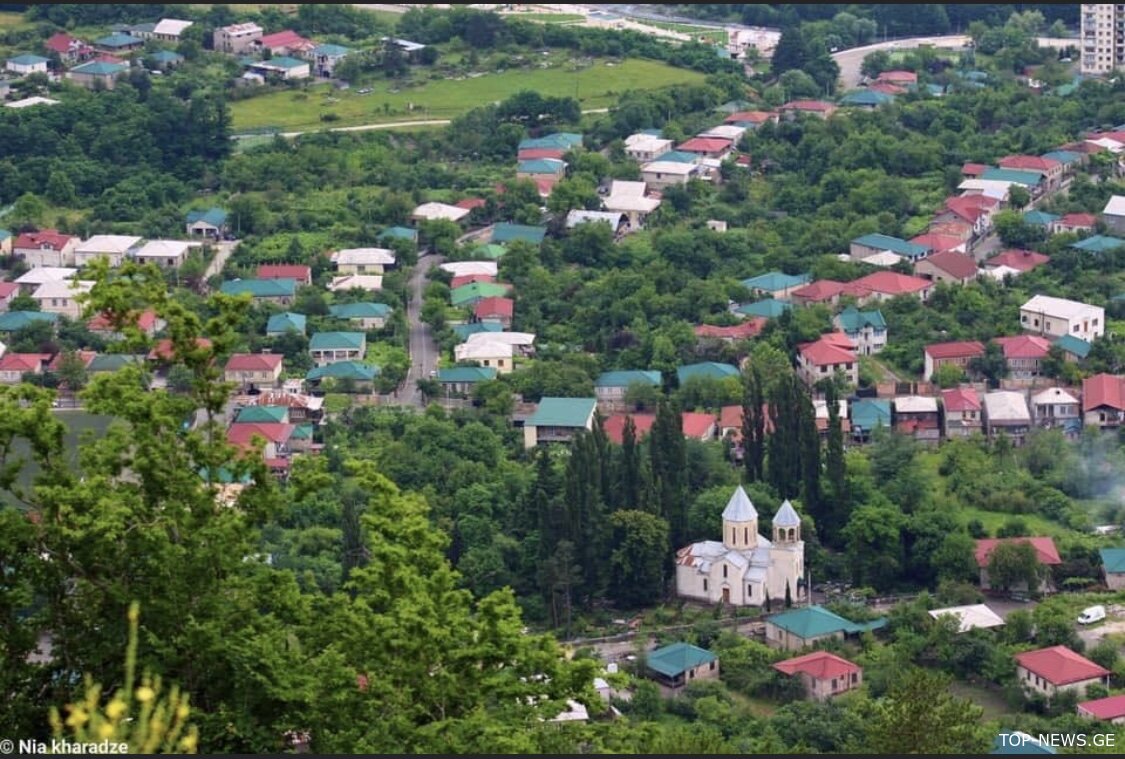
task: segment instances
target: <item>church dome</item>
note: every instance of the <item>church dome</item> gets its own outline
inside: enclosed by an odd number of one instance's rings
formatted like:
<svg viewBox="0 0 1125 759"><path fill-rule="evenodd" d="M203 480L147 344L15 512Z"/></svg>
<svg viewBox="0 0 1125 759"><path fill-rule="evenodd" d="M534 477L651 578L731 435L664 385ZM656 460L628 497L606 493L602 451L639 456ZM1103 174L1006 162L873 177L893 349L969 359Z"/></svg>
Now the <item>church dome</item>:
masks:
<svg viewBox="0 0 1125 759"><path fill-rule="evenodd" d="M788 499L786 499L772 520L773 525L779 527L801 527L801 522L799 516Z"/></svg>
<svg viewBox="0 0 1125 759"><path fill-rule="evenodd" d="M730 499L722 514L722 519L727 522L748 522L758 519L758 513L741 485L740 485Z"/></svg>

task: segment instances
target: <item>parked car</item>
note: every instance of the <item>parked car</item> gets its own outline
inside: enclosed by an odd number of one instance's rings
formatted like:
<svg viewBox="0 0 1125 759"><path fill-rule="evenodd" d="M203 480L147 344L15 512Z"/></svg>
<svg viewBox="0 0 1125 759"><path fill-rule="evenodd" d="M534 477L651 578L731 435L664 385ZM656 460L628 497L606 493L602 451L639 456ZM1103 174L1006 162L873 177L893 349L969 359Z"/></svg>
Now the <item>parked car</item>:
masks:
<svg viewBox="0 0 1125 759"><path fill-rule="evenodd" d="M1081 624L1091 624L1095 622L1101 621L1106 618L1106 608L1102 605L1095 605L1084 610L1079 617L1077 621Z"/></svg>

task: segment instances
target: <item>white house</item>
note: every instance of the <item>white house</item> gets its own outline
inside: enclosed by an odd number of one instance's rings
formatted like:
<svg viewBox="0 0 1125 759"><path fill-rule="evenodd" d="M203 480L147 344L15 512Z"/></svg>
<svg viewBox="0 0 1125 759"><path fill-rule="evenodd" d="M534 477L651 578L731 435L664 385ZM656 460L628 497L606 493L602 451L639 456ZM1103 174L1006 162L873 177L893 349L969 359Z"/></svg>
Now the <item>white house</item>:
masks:
<svg viewBox="0 0 1125 759"><path fill-rule="evenodd" d="M14 281L19 286L22 293L30 295L41 285L47 282L68 280L78 273L78 269L65 267L36 267L26 272Z"/></svg>
<svg viewBox="0 0 1125 759"><path fill-rule="evenodd" d="M152 37L159 40L174 42L179 42L184 31L193 25L192 21L176 19L161 19L155 26L152 33Z"/></svg>
<svg viewBox="0 0 1125 759"><path fill-rule="evenodd" d="M142 238L134 236L120 235L95 235L80 244L74 249L75 266L82 267L88 265L98 257L107 257L110 267L116 267L120 265L129 252L142 242Z"/></svg>
<svg viewBox="0 0 1125 759"><path fill-rule="evenodd" d="M386 268L394 266L396 258L393 251L381 248L356 248L354 249L343 249L332 253L331 260L336 266L337 271L343 274L383 274Z"/></svg>
<svg viewBox="0 0 1125 759"><path fill-rule="evenodd" d="M722 540L697 542L680 549L676 556L676 588L678 596L710 603L738 606L762 606L768 596L773 599L784 599L788 587L792 599L796 601L804 594L799 582L804 574L804 543L802 539L800 518L789 502L785 501L772 520L773 540L758 534L758 514L744 490L739 485L722 514Z"/></svg>
<svg viewBox="0 0 1125 759"><path fill-rule="evenodd" d="M1102 212L1102 218L1110 232L1121 235L1125 234L1125 196L1119 195L1115 195L1110 198Z"/></svg>
<svg viewBox="0 0 1125 759"><path fill-rule="evenodd" d="M1057 337L1071 335L1087 342L1092 342L1105 333L1105 316L1103 308L1065 299L1036 294L1020 308L1020 323L1023 330L1044 336Z"/></svg>
<svg viewBox="0 0 1125 759"><path fill-rule="evenodd" d="M31 296L39 305L40 311L60 314L74 320L78 319L82 312L82 305L75 299L78 295L89 292L95 283L88 281L68 281L64 280L47 282L39 286Z"/></svg>
<svg viewBox="0 0 1125 759"><path fill-rule="evenodd" d="M11 58L6 61L5 69L19 75L26 75L38 73L46 74L48 70L49 59L37 55L25 54Z"/></svg>
<svg viewBox="0 0 1125 759"><path fill-rule="evenodd" d="M1077 433L1081 428L1081 401L1062 388L1052 386L1031 396L1031 409L1037 426L1052 428L1057 427L1071 430Z"/></svg>
<svg viewBox="0 0 1125 759"><path fill-rule="evenodd" d="M344 291L352 289L359 289L367 291L380 291L382 288L382 275L374 275L348 274L334 277L327 287L331 292Z"/></svg>
<svg viewBox="0 0 1125 759"><path fill-rule="evenodd" d="M447 220L455 222L459 222L470 214L471 209L463 208L458 206L435 202L428 202L420 205L413 210L410 219L416 221Z"/></svg>
<svg viewBox="0 0 1125 759"><path fill-rule="evenodd" d="M439 268L443 271L450 273L453 277L457 277L475 275L480 275L494 277L498 276L498 265L496 261L460 261L440 264Z"/></svg>
<svg viewBox="0 0 1125 759"><path fill-rule="evenodd" d="M643 180L649 186L656 189L662 189L670 186L685 185L690 179L699 175L700 167L693 163L669 161L653 161L645 164L641 167Z"/></svg>
<svg viewBox="0 0 1125 759"><path fill-rule="evenodd" d="M641 133L637 133L626 138L624 144L624 152L629 158L642 163L652 161L659 156L672 150L673 141L657 136Z"/></svg>
<svg viewBox="0 0 1125 759"><path fill-rule="evenodd" d="M193 244L185 241L163 240L151 240L134 252L133 257L140 263L154 263L164 268L178 268L184 263L189 251Z"/></svg>
<svg viewBox="0 0 1125 759"><path fill-rule="evenodd" d="M74 262L74 251L81 239L49 228L40 231L20 233L12 244L12 251L15 257L22 259L30 267L65 267L72 266Z"/></svg>
<svg viewBox="0 0 1125 759"><path fill-rule="evenodd" d="M481 340L471 343L467 342L454 346L454 355L457 362L472 362L484 367L494 367L499 375L511 372L513 368L513 362L514 348L512 344L493 340Z"/></svg>
<svg viewBox="0 0 1125 759"><path fill-rule="evenodd" d="M625 214L630 228L634 230L642 227L647 216L658 208L662 202L659 198L646 197L646 186L644 182L632 181L612 180L609 193L602 201L603 208L610 212L617 212Z"/></svg>

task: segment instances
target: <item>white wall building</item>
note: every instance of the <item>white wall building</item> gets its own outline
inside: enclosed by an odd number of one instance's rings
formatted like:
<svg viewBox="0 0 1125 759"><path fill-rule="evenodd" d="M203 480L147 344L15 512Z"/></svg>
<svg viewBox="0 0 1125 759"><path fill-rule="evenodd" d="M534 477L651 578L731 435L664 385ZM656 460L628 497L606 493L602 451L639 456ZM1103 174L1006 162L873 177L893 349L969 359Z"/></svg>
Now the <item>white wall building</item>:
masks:
<svg viewBox="0 0 1125 759"><path fill-rule="evenodd" d="M1103 308L1065 299L1041 295L1036 295L1020 308L1020 323L1023 330L1036 334L1053 337L1060 337L1070 335L1089 342L1103 335L1105 330L1105 316Z"/></svg>

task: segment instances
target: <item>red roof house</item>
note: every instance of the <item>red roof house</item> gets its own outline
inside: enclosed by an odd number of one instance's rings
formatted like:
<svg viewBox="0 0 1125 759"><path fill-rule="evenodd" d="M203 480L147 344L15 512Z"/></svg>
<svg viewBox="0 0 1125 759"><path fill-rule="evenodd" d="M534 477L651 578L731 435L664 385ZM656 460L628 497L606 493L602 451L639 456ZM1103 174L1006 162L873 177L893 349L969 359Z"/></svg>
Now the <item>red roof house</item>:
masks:
<svg viewBox="0 0 1125 759"><path fill-rule="evenodd" d="M22 376L27 373L41 374L45 364L53 357L49 354L15 353L7 353L0 358L0 382L11 384L19 384L22 380Z"/></svg>
<svg viewBox="0 0 1125 759"><path fill-rule="evenodd" d="M931 379L941 366L947 364L954 364L965 370L973 358L983 356L985 349L982 343L975 341L960 341L931 344L924 347L924 379Z"/></svg>
<svg viewBox="0 0 1125 759"><path fill-rule="evenodd" d="M682 412L681 416L682 430L685 437L705 441L712 440L716 436L718 419L714 414L690 412Z"/></svg>
<svg viewBox="0 0 1125 759"><path fill-rule="evenodd" d="M990 167L985 164L975 163L965 163L962 167L962 175L965 177L979 177Z"/></svg>
<svg viewBox="0 0 1125 759"><path fill-rule="evenodd" d="M1082 394L1084 423L1104 429L1119 426L1125 422L1125 376L1117 376L1104 373L1083 379Z"/></svg>
<svg viewBox="0 0 1125 759"><path fill-rule="evenodd" d="M723 121L728 124L741 123L750 123L759 125L769 121L778 122L778 114L774 112L762 111L741 111L731 114Z"/></svg>
<svg viewBox="0 0 1125 759"><path fill-rule="evenodd" d="M225 367L225 371L253 372L272 371L282 366L283 360L282 354L235 354L231 355Z"/></svg>
<svg viewBox="0 0 1125 759"><path fill-rule="evenodd" d="M135 324L142 332L151 337L162 327L162 322L153 310L147 310L139 314ZM107 316L103 313L99 313L87 321L87 328L91 333L111 334L115 331Z"/></svg>
<svg viewBox="0 0 1125 759"><path fill-rule="evenodd" d="M953 412L957 413L981 411L981 402L975 388L968 387L942 390L941 394L943 407L947 413Z"/></svg>
<svg viewBox="0 0 1125 759"><path fill-rule="evenodd" d="M1077 703L1077 713L1081 716L1107 721L1117 724L1125 721L1125 694Z"/></svg>
<svg viewBox="0 0 1125 759"><path fill-rule="evenodd" d="M262 36L255 44L261 49L269 49L273 54L290 55L312 51L318 44L303 37L293 30L285 30L271 34Z"/></svg>
<svg viewBox="0 0 1125 759"><path fill-rule="evenodd" d="M1056 233L1086 231L1090 231L1094 229L1098 220L1095 215L1087 213L1068 213L1051 223L1051 230Z"/></svg>
<svg viewBox="0 0 1125 759"><path fill-rule="evenodd" d="M822 303L826 302L834 304L838 301L840 295L848 289L847 283L831 280L817 280L794 290L790 292L790 298L793 303L799 305L804 305L812 303Z"/></svg>
<svg viewBox="0 0 1125 759"><path fill-rule="evenodd" d="M285 264L262 264L257 267L257 279L292 279L302 285L310 285L312 281L311 269L308 265Z"/></svg>
<svg viewBox="0 0 1125 759"><path fill-rule="evenodd" d="M1030 543L1035 550L1039 563L1048 566L1058 565L1062 563L1059 553L1051 537L1014 537L1012 538L996 538L980 539L976 540L975 558L979 567L983 568L987 567L991 555L998 545L1008 543Z"/></svg>
<svg viewBox="0 0 1125 759"><path fill-rule="evenodd" d="M1041 361L1048 356L1051 344L1047 339L1039 336L1025 335L994 338L994 342L1002 347L1009 371L1010 378L1019 379L1028 379L1041 375Z"/></svg>
<svg viewBox="0 0 1125 759"><path fill-rule="evenodd" d="M900 70L882 71L877 77L876 81L893 83L902 85L917 84L917 74L913 72Z"/></svg>
<svg viewBox="0 0 1125 759"><path fill-rule="evenodd" d="M794 100L782 105L779 110L783 112L799 112L808 113L820 116L822 118L826 118L835 112L839 108L834 104L816 100Z"/></svg>
<svg viewBox="0 0 1125 759"><path fill-rule="evenodd" d="M90 363L98 356L97 352L93 351L88 351L80 350L75 352L76 357L81 361L84 367L89 367ZM47 371L58 371L66 354L61 352L54 356L46 366Z"/></svg>
<svg viewBox="0 0 1125 759"><path fill-rule="evenodd" d="M1025 685L1041 692L1051 694L1062 687L1068 690L1085 690L1081 685L1100 683L1107 684L1110 671L1091 661L1062 645L1017 654L1014 658L1017 664L1017 676Z"/></svg>
<svg viewBox="0 0 1125 759"><path fill-rule="evenodd" d="M976 278L979 272L976 260L964 253L951 250L943 250L916 262L913 268L916 274L936 282L944 281L959 284L966 284Z"/></svg>
<svg viewBox="0 0 1125 759"><path fill-rule="evenodd" d="M743 407L739 405L730 405L721 407L719 419L719 436L729 435L734 442L741 442L741 433L743 421ZM764 431L768 434L772 434L773 430L768 404L763 404L762 408L764 425Z"/></svg>
<svg viewBox="0 0 1125 759"><path fill-rule="evenodd" d="M944 206L945 210L966 222L975 225L981 217L989 215L999 207L998 199L983 195L966 195L947 198Z"/></svg>
<svg viewBox="0 0 1125 759"><path fill-rule="evenodd" d="M1026 272L1051 261L1048 256L1031 250L1015 249L1009 249L987 260L985 266L991 268L1002 266L1006 266L1022 272Z"/></svg>
<svg viewBox="0 0 1125 759"><path fill-rule="evenodd" d="M798 676L804 685L808 696L815 700L824 700L830 697L859 687L862 681L862 669L857 665L841 657L826 651L818 651L772 664L774 669L788 676Z"/></svg>
<svg viewBox="0 0 1125 759"><path fill-rule="evenodd" d="M905 294L918 294L924 301L933 286L932 282L924 279L887 270L883 270L865 276L849 284L854 288L865 289L875 293L878 300Z"/></svg>
<svg viewBox="0 0 1125 759"><path fill-rule="evenodd" d="M798 375L810 386L821 380L832 376L839 370L852 385L858 383L858 359L854 351L855 345L842 332L824 335L815 342L802 344L799 347Z"/></svg>
<svg viewBox="0 0 1125 759"><path fill-rule="evenodd" d="M47 50L58 54L63 61L69 62L86 59L93 53L93 49L86 43L73 37L65 32L61 32L53 35L47 39L44 45Z"/></svg>
<svg viewBox="0 0 1125 759"><path fill-rule="evenodd" d="M997 165L1003 168L1026 171L1035 171L1046 175L1061 171L1062 162L1053 159L1030 155L1011 155L998 160Z"/></svg>
<svg viewBox="0 0 1125 759"><path fill-rule="evenodd" d="M908 91L905 87L889 82L875 82L867 87L868 90L894 96L907 93Z"/></svg>
<svg viewBox="0 0 1125 759"><path fill-rule="evenodd" d="M478 321L491 320L498 320L503 324L510 324L514 311L514 302L511 298L499 297L488 297L478 300L474 306L474 316Z"/></svg>
<svg viewBox="0 0 1125 759"><path fill-rule="evenodd" d="M619 413L609 416L603 423L603 428L608 439L612 442L619 445L623 444L623 435L627 417L632 417L635 430L635 438L639 441L649 434L655 421L655 414L649 413L637 413L629 414Z"/></svg>
<svg viewBox="0 0 1125 759"><path fill-rule="evenodd" d="M478 282L487 283L494 283L496 279L495 275L481 274L466 274L453 277L450 284L450 289L455 289L462 286Z"/></svg>
<svg viewBox="0 0 1125 759"><path fill-rule="evenodd" d="M694 137L676 146L676 150L693 153L710 158L722 158L733 148L733 141L725 138L709 137Z"/></svg>
<svg viewBox="0 0 1125 759"><path fill-rule="evenodd" d="M470 210L477 208L482 208L486 206L486 200L481 198L472 197L459 200L453 204L459 208ZM522 156L519 160L525 160Z"/></svg>
<svg viewBox="0 0 1125 759"><path fill-rule="evenodd" d="M956 251L964 253L965 249L965 240L961 237L936 233L931 231L911 238L909 242L931 248L934 254L947 251Z"/></svg>
<svg viewBox="0 0 1125 759"><path fill-rule="evenodd" d="M20 289L19 285L13 282L0 282L0 311L8 310L8 302L18 294Z"/></svg>
<svg viewBox="0 0 1125 759"><path fill-rule="evenodd" d="M737 325L724 327L709 325L695 325L694 330L696 337L718 339L732 341L752 338L757 336L764 327L768 320L763 317L756 317L746 320Z"/></svg>
<svg viewBox="0 0 1125 759"><path fill-rule="evenodd" d="M285 448L296 427L294 424L237 422L229 426L227 433L227 439L228 443L244 450L249 450L253 448L253 438L258 435L266 440L265 459L279 458L278 454L285 452Z"/></svg>
<svg viewBox="0 0 1125 759"><path fill-rule="evenodd" d="M18 235L13 243L13 249L43 249L55 251L61 251L73 240L77 239L70 235L59 232L53 229L44 229L39 231L22 233Z"/></svg>

